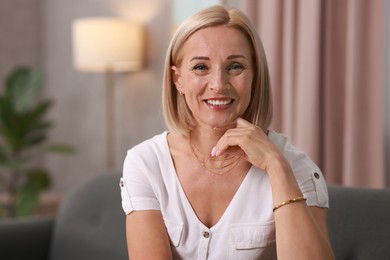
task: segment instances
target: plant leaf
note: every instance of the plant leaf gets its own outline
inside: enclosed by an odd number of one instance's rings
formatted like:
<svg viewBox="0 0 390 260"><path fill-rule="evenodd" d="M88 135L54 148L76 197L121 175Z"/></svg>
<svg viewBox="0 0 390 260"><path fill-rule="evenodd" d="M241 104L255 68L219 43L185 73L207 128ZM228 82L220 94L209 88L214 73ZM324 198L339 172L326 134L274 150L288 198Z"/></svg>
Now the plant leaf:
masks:
<svg viewBox="0 0 390 260"><path fill-rule="evenodd" d="M12 101L12 105L16 112L20 113L27 110L32 106L35 99L41 91L43 78L42 73L38 70L25 67L21 67L16 69L7 77L6 82L6 94Z"/></svg>
<svg viewBox="0 0 390 260"><path fill-rule="evenodd" d="M51 183L49 175L47 171L43 169L35 169L27 172L27 179L24 185L22 186L18 195L18 201L16 207L15 215L18 217L31 215L35 211L39 204L39 193L44 189L50 187Z"/></svg>
<svg viewBox="0 0 390 260"><path fill-rule="evenodd" d="M1 164L5 167L11 172L16 172L14 173L20 172L24 172L27 166L27 161L26 159L10 157L5 161L2 163Z"/></svg>
<svg viewBox="0 0 390 260"><path fill-rule="evenodd" d="M27 216L31 215L36 209L38 207L39 201L39 191L38 187L37 187L32 184L28 184L30 185L25 185L22 189L18 197L18 202L15 209L15 213L16 217L20 217Z"/></svg>
<svg viewBox="0 0 390 260"><path fill-rule="evenodd" d="M28 175L27 182L35 183L33 184L37 185L40 189L45 189L49 187L50 187L51 183L50 177L48 172L44 169L38 168L40 169L34 169L27 171L27 177Z"/></svg>
<svg viewBox="0 0 390 260"><path fill-rule="evenodd" d="M5 148L0 144L0 165L5 163L7 160L8 156Z"/></svg>
<svg viewBox="0 0 390 260"><path fill-rule="evenodd" d="M54 105L53 101L47 99L40 102L34 107L32 107L30 111L23 116L22 126L25 132L33 131L37 129L37 125L38 126L42 125L43 118L51 107Z"/></svg>
<svg viewBox="0 0 390 260"><path fill-rule="evenodd" d="M47 136L45 134L41 133L36 133L38 134L33 134L25 138L25 139L22 145L23 145L23 149L25 149L29 147L36 146L46 141L47 140Z"/></svg>
<svg viewBox="0 0 390 260"><path fill-rule="evenodd" d="M0 130L7 127L12 124L12 120L14 113L9 99L4 96L1 96L0 94Z"/></svg>
<svg viewBox="0 0 390 260"><path fill-rule="evenodd" d="M45 151L48 152L56 153L61 154L74 154L76 151L76 149L72 146L64 144L52 144L45 147L44 148Z"/></svg>

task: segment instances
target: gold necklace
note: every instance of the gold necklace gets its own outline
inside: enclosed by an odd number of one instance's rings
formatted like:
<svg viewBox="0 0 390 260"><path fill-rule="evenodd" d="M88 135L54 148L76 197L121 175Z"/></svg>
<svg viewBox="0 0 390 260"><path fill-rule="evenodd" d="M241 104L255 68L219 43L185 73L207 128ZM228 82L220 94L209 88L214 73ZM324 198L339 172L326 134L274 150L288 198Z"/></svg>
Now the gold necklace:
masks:
<svg viewBox="0 0 390 260"><path fill-rule="evenodd" d="M220 175L222 175L229 172L235 168L238 164L242 157L242 154L238 155L236 154L226 158L223 158L209 157L210 160L219 161L227 161L227 164L222 165L217 167L211 167L206 164L205 161L200 159L196 152L197 151L205 158L206 158L195 146L192 142L191 139L191 132L189 135L189 144L191 148L191 150L197 161L209 172L213 174Z"/></svg>

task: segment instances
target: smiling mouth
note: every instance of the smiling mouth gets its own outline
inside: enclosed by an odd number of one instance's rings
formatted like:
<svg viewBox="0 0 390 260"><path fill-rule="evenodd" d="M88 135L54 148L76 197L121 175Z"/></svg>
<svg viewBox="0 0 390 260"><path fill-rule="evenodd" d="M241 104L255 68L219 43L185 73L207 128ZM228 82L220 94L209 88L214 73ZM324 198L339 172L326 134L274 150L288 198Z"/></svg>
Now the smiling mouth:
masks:
<svg viewBox="0 0 390 260"><path fill-rule="evenodd" d="M206 103L213 106L225 106L230 104L233 103L234 99L209 99L204 101L206 102Z"/></svg>

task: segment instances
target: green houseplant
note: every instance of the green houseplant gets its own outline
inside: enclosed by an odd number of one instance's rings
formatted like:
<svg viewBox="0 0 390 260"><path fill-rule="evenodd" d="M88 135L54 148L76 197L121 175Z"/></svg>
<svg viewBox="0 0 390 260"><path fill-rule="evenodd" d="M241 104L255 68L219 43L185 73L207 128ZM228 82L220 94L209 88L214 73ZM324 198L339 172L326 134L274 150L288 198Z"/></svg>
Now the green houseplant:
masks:
<svg viewBox="0 0 390 260"><path fill-rule="evenodd" d="M72 147L64 145L48 145L48 136L49 130L53 127L53 123L47 119L47 113L53 105L53 100L41 97L41 93L43 80L42 72L38 69L26 67L15 68L5 80L4 88L0 92L0 193L3 194L3 198L0 202L0 218L10 218L31 215L37 208L39 201L39 195L41 191L49 187L51 183L49 172L44 168L34 165L34 163L39 155L46 152L53 152L68 153L72 152Z"/></svg>

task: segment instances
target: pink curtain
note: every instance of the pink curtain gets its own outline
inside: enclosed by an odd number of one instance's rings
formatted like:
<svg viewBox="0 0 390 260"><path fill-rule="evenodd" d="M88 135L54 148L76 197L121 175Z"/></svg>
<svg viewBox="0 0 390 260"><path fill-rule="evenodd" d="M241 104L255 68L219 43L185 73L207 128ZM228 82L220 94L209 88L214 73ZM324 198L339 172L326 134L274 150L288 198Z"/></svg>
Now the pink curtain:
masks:
<svg viewBox="0 0 390 260"><path fill-rule="evenodd" d="M383 87L384 83L384 15L385 5L384 0L367 1L361 0L243 0L241 8L250 16L258 29L266 51L271 73L275 105L273 128L288 135L295 145L307 152L322 169L329 183L349 186L381 188L385 186L384 159Z"/></svg>

